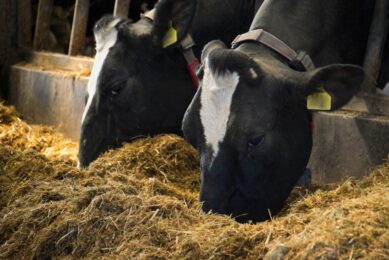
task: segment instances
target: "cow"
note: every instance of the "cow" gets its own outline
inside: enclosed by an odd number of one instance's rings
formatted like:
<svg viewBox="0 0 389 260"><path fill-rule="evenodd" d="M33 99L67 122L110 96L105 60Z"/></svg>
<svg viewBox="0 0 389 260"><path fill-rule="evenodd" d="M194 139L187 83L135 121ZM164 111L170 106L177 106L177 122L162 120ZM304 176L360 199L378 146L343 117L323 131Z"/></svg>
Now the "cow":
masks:
<svg viewBox="0 0 389 260"><path fill-rule="evenodd" d="M212 41L205 46L202 53L202 67L198 73L201 82L199 88L185 114L182 125L184 136L199 152L201 176L200 199L204 211L230 215L239 222L256 222L268 219L279 212L290 192L305 169L311 152L312 141L311 117L308 107L317 110L335 110L346 104L357 91L364 78L364 70L355 64L361 64L368 34L369 16L372 9L365 9L363 1L347 0L298 0L294 1L268 0L262 4L251 25L249 32L238 36L233 43L233 49L229 49L221 41Z"/></svg>
<svg viewBox="0 0 389 260"><path fill-rule="evenodd" d="M229 42L238 34L247 30L254 16L256 0L160 0L156 5L153 19L146 15L134 23L125 19L105 16L98 21L94 29L97 51L93 68L88 84L88 97L82 119L79 147L79 167L85 167L102 153L141 136L153 135L161 133L181 133L181 122L186 109L196 91L196 79L187 70L187 63L179 45L185 40L189 33L196 44L193 48L194 55L199 56L204 45L212 39L219 39L224 42ZM166 41L174 42L164 49ZM165 38L169 32L170 36Z"/></svg>

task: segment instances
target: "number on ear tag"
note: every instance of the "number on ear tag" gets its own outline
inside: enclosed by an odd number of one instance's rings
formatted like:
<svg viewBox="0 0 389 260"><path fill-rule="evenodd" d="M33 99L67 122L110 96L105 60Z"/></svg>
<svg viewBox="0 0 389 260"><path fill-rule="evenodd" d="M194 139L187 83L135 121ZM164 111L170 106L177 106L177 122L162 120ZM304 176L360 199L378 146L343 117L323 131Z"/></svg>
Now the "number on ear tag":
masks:
<svg viewBox="0 0 389 260"><path fill-rule="evenodd" d="M172 21L169 21L169 28L167 32L164 37L163 42L163 48L165 48L172 45L173 44L177 42L177 32L173 26L172 25Z"/></svg>
<svg viewBox="0 0 389 260"><path fill-rule="evenodd" d="M309 95L307 99L307 109L310 110L331 110L331 97L323 88L322 91Z"/></svg>

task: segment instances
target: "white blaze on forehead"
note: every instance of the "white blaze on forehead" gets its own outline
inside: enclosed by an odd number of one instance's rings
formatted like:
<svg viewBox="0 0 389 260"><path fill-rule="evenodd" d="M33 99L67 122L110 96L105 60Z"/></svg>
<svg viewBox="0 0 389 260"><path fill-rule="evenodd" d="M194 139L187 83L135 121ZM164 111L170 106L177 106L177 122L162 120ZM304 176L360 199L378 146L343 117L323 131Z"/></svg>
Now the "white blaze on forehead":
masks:
<svg viewBox="0 0 389 260"><path fill-rule="evenodd" d="M115 19L108 24L101 30L95 33L96 45L96 53L93 67L88 83L87 87L88 97L87 103L83 114L81 124L83 123L84 119L90 108L93 99L96 93L96 90L99 77L106 58L109 52L109 49L115 44L117 40L117 36L118 32L115 26L121 19Z"/></svg>
<svg viewBox="0 0 389 260"><path fill-rule="evenodd" d="M223 140L227 130L227 124L230 113L231 104L233 95L239 82L239 73L227 71L219 73L212 73L206 62L204 69L204 75L202 83L201 98L200 96L201 101L200 118L203 126L206 143L212 147L213 151L213 157L216 157L219 150L219 143Z"/></svg>

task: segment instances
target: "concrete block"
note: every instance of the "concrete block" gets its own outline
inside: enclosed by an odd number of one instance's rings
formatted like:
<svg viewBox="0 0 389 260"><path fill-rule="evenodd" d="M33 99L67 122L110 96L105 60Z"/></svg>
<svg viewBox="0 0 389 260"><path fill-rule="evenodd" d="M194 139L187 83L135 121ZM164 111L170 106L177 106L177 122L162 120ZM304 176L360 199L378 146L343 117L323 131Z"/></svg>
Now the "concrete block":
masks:
<svg viewBox="0 0 389 260"><path fill-rule="evenodd" d="M19 64L11 67L9 78L9 102L15 106L27 122L35 124L43 124L53 126L70 138L78 140L79 136L81 119L85 103L86 88L88 80L88 77L79 76L76 72L64 71L57 69L48 70L38 66L33 66L30 64Z"/></svg>
<svg viewBox="0 0 389 260"><path fill-rule="evenodd" d="M91 71L93 64L94 59L89 57L77 56L69 56L62 54L42 51L38 52L34 51L30 52L24 54L24 58L27 62L29 64L38 66L42 66L48 69L58 69L76 72L87 73Z"/></svg>
<svg viewBox="0 0 389 260"><path fill-rule="evenodd" d="M335 112L323 112L315 113L315 127L313 139L313 148L309 164L309 168L312 170L313 180L319 183L331 183L338 182L352 176L359 178L365 176L371 168L382 163L388 158L389 150L389 116L376 116L360 112L337 111Z"/></svg>

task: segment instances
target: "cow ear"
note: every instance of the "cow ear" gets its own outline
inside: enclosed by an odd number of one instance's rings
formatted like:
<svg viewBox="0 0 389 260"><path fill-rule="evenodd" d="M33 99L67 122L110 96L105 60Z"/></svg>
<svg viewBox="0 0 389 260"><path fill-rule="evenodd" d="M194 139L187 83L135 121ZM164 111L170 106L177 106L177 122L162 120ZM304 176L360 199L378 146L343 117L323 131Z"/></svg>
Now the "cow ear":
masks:
<svg viewBox="0 0 389 260"><path fill-rule="evenodd" d="M155 14L154 21L152 29L152 37L153 41L157 46L161 46L165 48L169 46L177 43L181 41L187 34L192 23L195 13L197 1L195 0L160 0L155 7Z"/></svg>
<svg viewBox="0 0 389 260"><path fill-rule="evenodd" d="M241 78L243 78L245 82L252 86L258 85L258 79L260 79L262 73L258 65L254 60L244 53L242 52L227 48L223 42L218 40L214 40L205 45L202 52L201 58L203 66L207 63L209 68L210 66L214 70L225 71L225 70L238 72Z"/></svg>
<svg viewBox="0 0 389 260"><path fill-rule="evenodd" d="M353 96L358 90L364 79L365 74L361 67L353 65L347 65L335 64L315 69L306 73L305 95L307 96L307 108L310 110L335 110L348 103Z"/></svg>
<svg viewBox="0 0 389 260"><path fill-rule="evenodd" d="M226 46L222 41L218 40L213 40L205 45L202 51L201 58L201 62L204 63L207 57L208 57L211 52L217 49L226 49Z"/></svg>
<svg viewBox="0 0 389 260"><path fill-rule="evenodd" d="M226 45L222 42L218 40L214 40L206 44L202 51L201 57L201 61L202 63L199 67L196 73L198 79L201 80L203 79L204 73L204 65L205 61L211 52L216 49L225 49L226 47Z"/></svg>
<svg viewBox="0 0 389 260"><path fill-rule="evenodd" d="M120 22L124 20L122 18L114 17L110 15L106 15L97 21L95 25L93 30L96 43L96 51L98 52L104 49L111 46L115 43L118 30L116 25L120 23Z"/></svg>

